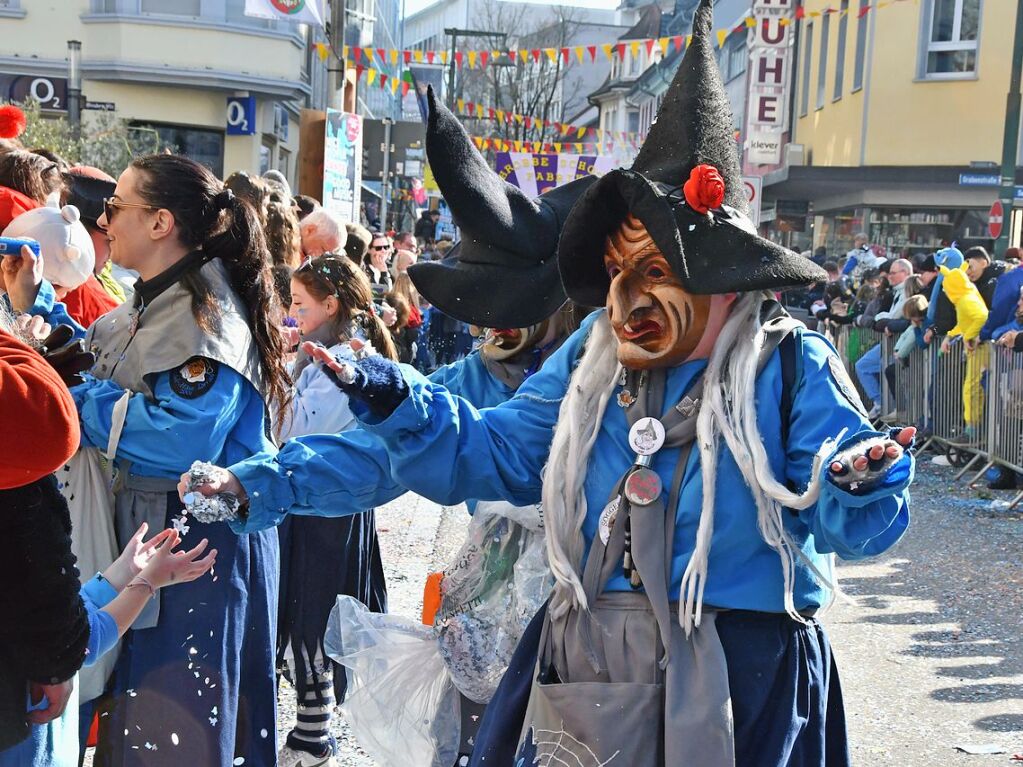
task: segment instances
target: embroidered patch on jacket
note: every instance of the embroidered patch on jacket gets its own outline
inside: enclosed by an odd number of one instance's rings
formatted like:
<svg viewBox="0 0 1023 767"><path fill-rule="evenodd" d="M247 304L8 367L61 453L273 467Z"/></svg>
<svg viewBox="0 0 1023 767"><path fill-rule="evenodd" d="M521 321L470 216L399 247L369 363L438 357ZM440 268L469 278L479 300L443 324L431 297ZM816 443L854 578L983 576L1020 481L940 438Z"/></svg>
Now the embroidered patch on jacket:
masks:
<svg viewBox="0 0 1023 767"><path fill-rule="evenodd" d="M842 362L837 356L832 355L828 357L829 370L839 390L860 414L867 418L868 414L859 394L848 374Z"/></svg>
<svg viewBox="0 0 1023 767"><path fill-rule="evenodd" d="M177 370L172 371L170 378L170 384L173 392L184 399L194 399L208 392L213 386L217 378L219 367L218 362L202 357L194 357Z"/></svg>

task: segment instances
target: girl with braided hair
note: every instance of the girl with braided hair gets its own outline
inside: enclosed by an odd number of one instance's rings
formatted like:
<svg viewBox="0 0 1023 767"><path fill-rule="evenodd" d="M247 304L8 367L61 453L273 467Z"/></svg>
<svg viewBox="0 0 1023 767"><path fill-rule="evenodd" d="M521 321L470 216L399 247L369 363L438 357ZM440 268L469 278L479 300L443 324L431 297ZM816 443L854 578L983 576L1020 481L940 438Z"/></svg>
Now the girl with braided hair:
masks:
<svg viewBox="0 0 1023 767"><path fill-rule="evenodd" d="M329 614L339 594L351 595L378 613L386 610L386 589L373 509L360 514L336 518L288 517L279 528L282 572L278 619L278 667L289 673L297 692L297 719L278 758L281 767L325 767L335 764L336 744L329 731L335 701L343 701L347 681L343 669L336 674L324 651L323 638ZM321 344L333 355L351 359L368 344L392 361L398 358L389 332L375 312L369 279L359 266L344 255L327 255L308 260L291 277L291 312L303 341ZM337 389L325 370L301 350L292 375L294 382L292 404L280 435L281 441L310 434L337 434L357 426L346 395Z"/></svg>

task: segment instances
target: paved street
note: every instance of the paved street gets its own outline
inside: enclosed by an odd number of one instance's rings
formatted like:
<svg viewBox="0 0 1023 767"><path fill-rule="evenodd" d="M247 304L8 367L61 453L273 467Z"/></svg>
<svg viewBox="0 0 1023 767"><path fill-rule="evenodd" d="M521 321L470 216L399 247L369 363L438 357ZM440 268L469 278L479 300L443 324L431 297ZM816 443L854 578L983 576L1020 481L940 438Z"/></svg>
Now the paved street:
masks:
<svg viewBox="0 0 1023 767"><path fill-rule="evenodd" d="M925 457L915 485L912 526L904 541L889 555L868 563L841 565L841 581L848 592L858 598L858 605L838 604L826 618L838 658L846 700L854 765L1008 765L1012 755L1023 751L1023 514L990 511L991 500L949 483L950 469L931 466ZM410 494L381 510L378 516L392 609L408 616L419 615L424 574L442 565L458 546L466 512L461 508L442 508ZM343 766L364 767L373 764L339 725ZM954 750L957 745L999 746L1002 755L968 755ZM288 693L282 711L291 710Z"/></svg>

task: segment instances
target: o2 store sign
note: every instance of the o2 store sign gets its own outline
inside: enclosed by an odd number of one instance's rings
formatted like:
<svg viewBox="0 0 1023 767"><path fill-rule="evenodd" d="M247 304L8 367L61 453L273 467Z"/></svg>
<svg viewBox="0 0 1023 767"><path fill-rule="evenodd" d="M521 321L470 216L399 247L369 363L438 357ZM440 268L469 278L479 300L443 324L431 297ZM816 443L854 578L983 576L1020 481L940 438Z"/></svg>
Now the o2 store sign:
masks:
<svg viewBox="0 0 1023 767"><path fill-rule="evenodd" d="M8 102L24 102L28 100L37 101L43 110L60 111L67 111L67 97L68 83L66 78L56 78L28 75L6 75L0 74L0 92Z"/></svg>
<svg viewBox="0 0 1023 767"><path fill-rule="evenodd" d="M254 96L245 97L228 97L226 110L226 135L253 135L257 132L256 119L256 100Z"/></svg>

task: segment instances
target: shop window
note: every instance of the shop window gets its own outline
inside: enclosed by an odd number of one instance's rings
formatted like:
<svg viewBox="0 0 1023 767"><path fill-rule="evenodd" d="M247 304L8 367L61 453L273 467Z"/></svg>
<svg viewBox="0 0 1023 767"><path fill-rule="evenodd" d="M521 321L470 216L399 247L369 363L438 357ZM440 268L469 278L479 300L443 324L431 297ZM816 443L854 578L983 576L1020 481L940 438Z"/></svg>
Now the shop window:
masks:
<svg viewBox="0 0 1023 767"><path fill-rule="evenodd" d="M924 23L925 43L922 58L922 77L928 79L951 79L976 76L977 66L979 22L981 14L981 0L925 0L922 10Z"/></svg>
<svg viewBox="0 0 1023 767"><path fill-rule="evenodd" d="M816 96L816 108L819 109L823 108L825 103L827 64L829 41L831 14L827 14L822 18L821 37L818 64L817 91Z"/></svg>
<svg viewBox="0 0 1023 767"><path fill-rule="evenodd" d="M871 0L859 0L859 8L857 22L855 58L852 90L855 92L863 87L868 27L868 16Z"/></svg>
<svg viewBox="0 0 1023 767"><path fill-rule="evenodd" d="M134 126L148 128L157 132L161 144L170 147L176 152L184 155L208 167L218 178L223 177L224 143L224 134L220 131L162 124L133 123Z"/></svg>
<svg viewBox="0 0 1023 767"><path fill-rule="evenodd" d="M841 0L838 28L836 59L836 66L833 98L834 102L842 98L844 79L844 69L847 33L849 0Z"/></svg>
<svg viewBox="0 0 1023 767"><path fill-rule="evenodd" d="M639 114L638 110L629 110L627 114L628 122L627 131L633 133L639 132Z"/></svg>
<svg viewBox="0 0 1023 767"><path fill-rule="evenodd" d="M20 18L25 16L25 12L22 8L21 0L0 0L0 17L7 17Z"/></svg>
<svg viewBox="0 0 1023 767"><path fill-rule="evenodd" d="M808 112L810 86L811 64L811 59L813 47L814 29L814 22L808 22L805 26L805 38L802 61L801 87L800 102L800 116L806 116Z"/></svg>

